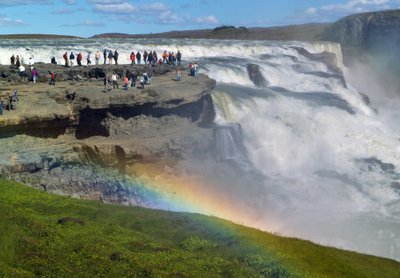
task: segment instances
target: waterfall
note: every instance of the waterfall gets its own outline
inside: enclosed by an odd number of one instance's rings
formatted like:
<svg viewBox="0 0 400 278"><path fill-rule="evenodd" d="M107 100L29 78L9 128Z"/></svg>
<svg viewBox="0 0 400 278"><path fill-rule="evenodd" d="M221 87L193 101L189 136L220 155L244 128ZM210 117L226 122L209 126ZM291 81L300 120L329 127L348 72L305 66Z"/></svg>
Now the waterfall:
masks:
<svg viewBox="0 0 400 278"><path fill-rule="evenodd" d="M397 185L400 178L400 135L379 119L377 115L364 101L361 95L346 81L345 77L326 63L324 51L333 52L338 59L337 66L343 67L340 45L331 43L317 43L297 46L292 44L270 45L265 48L265 52L246 59L233 58L224 65L206 57L203 62L213 64L212 72L206 72L217 77L217 86L213 94L217 115L216 143L220 160L248 161L252 172L259 173L264 179L258 189L258 197L252 198L248 206L258 203L257 211L268 215L265 226L271 231L290 236L296 236L326 244L393 258L400 258L400 218L396 212L400 209L400 192ZM228 78L218 80L218 76L229 75L229 70L235 67L237 74L249 64L256 64L267 83L265 87L257 87L243 74L244 81L238 77L225 82ZM244 200L248 197L245 191L240 193ZM389 165L390 170L383 169L380 165ZM391 235L390 239L381 235Z"/></svg>
<svg viewBox="0 0 400 278"><path fill-rule="evenodd" d="M343 69L345 68L343 62L343 56L341 47L340 43L328 42L324 42L320 41L318 42L313 42L312 45L314 49L318 52L324 52L324 51L332 53L336 55L337 59L337 64L336 64L339 68Z"/></svg>
<svg viewBox="0 0 400 278"><path fill-rule="evenodd" d="M250 167L249 162L247 158L246 150L243 144L243 140L242 135L240 124L236 123L231 123L223 125L219 125L214 128L214 137L216 149L217 157L218 161L232 162L239 166L244 170L248 169Z"/></svg>

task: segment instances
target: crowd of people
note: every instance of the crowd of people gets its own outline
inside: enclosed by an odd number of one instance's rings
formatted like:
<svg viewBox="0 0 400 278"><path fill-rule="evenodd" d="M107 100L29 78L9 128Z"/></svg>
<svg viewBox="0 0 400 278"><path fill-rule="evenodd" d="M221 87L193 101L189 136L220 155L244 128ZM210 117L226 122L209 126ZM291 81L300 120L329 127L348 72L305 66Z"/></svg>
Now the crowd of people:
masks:
<svg viewBox="0 0 400 278"><path fill-rule="evenodd" d="M138 52L133 51L130 53L129 58L131 65L140 64L147 64L153 66L163 64L168 64L172 65L181 66L182 54L179 49L176 53L171 51L167 52L166 50L162 53L160 57L155 50L149 51L144 50L143 52L137 51ZM83 66L83 54L81 51L77 53L72 51L69 53L66 51L62 56L64 60L64 67ZM103 65L109 64L109 65L113 64L118 65L119 55L118 50L110 50L104 49L103 54ZM25 64L24 58L22 56L13 54L10 59L10 63L12 67L19 68L20 66ZM100 65L101 54L97 50L94 56L95 61L95 65ZM86 57L86 66L92 65L91 52L87 52ZM29 59L28 63L30 67L34 65L33 54ZM58 64L56 59L53 55L50 60L50 64Z"/></svg>
<svg viewBox="0 0 400 278"><path fill-rule="evenodd" d="M139 78L137 75L134 71L126 70L125 74L121 77L115 72L112 73L111 77L107 76L107 75L103 77L104 88L104 92L108 92L112 89L119 89L119 84L118 82L121 78L123 82L123 90L127 90L131 87L136 87L137 81L139 81L140 87L142 89L144 89L145 85L149 85L150 83L151 78L145 71Z"/></svg>
<svg viewBox="0 0 400 278"><path fill-rule="evenodd" d="M129 58L131 65L135 65L146 64L152 66L164 64L168 64L172 65L181 66L182 54L178 49L178 53L164 51L160 58L156 51L146 51L146 50L142 52L138 51L132 51ZM83 56L82 52L77 53L71 52L65 52L63 55L64 63L65 67L71 67L75 66L75 60L77 66L83 66ZM117 50L110 50L104 49L103 54L103 65L111 65L113 64L118 65L119 58L120 54ZM94 56L95 65L100 65L101 54L97 50ZM88 52L86 56L86 66L92 65L91 58L92 53ZM52 58L50 63L57 64L54 56Z"/></svg>
<svg viewBox="0 0 400 278"><path fill-rule="evenodd" d="M178 49L177 53L164 51L160 57L156 51L136 51L132 51L129 57L132 65L138 65L142 64L153 66L164 64L172 65L176 66L176 80L180 81L182 77L181 69L182 54ZM104 76L104 93L113 89L119 89L118 81L122 80L124 90L128 90L128 88L133 87L138 83L138 88L143 88L150 83L151 77L145 71L142 76L137 76L134 71L127 70L123 76L119 77L115 71L111 76ZM28 78L36 84L39 73L34 64L34 57L30 56L27 64L29 68L29 74L24 65L24 59L18 55L12 55L10 59L11 67L18 69L19 75L23 78ZM63 55L65 67L71 67L75 66L75 60L78 67L83 65L83 53L65 52ZM17 90L5 99L0 99L0 114L3 114L3 109L12 110L16 108L16 103L18 100ZM118 65L119 54L117 50L114 51L105 49L103 52L103 65ZM187 71L190 76L197 76L199 67L196 63L190 63ZM94 56L95 65L100 65L101 54L97 50ZM49 71L50 77L49 85L55 85L55 75L54 71ZM86 54L86 66L91 65L91 51ZM57 64L56 57L51 57L51 64Z"/></svg>
<svg viewBox="0 0 400 278"><path fill-rule="evenodd" d="M12 55L10 59L10 64L11 68L13 68L18 69L18 73L20 77L25 78L30 78L30 82L31 80L35 84L38 76L38 71L34 66L34 58L33 56L29 57L28 62L28 66L30 71L30 75L28 73L25 66L25 62L22 56L16 55L18 56Z"/></svg>

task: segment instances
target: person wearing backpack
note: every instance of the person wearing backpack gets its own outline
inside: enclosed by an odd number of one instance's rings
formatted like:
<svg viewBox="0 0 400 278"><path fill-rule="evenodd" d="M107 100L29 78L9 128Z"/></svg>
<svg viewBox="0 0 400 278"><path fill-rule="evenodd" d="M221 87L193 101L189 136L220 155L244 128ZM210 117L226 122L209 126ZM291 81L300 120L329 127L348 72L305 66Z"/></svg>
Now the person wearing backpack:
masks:
<svg viewBox="0 0 400 278"><path fill-rule="evenodd" d="M110 66L111 65L113 64L114 55L112 51L110 49L108 56Z"/></svg>

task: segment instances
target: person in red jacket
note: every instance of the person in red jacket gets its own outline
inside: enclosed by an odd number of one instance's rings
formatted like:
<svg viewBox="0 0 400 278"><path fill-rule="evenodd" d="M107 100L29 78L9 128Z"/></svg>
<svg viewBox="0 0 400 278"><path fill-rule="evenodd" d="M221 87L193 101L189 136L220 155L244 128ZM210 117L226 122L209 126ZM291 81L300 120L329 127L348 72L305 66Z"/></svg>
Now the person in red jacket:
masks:
<svg viewBox="0 0 400 278"><path fill-rule="evenodd" d="M63 57L65 61L65 67L68 67L69 66L68 59L68 54L66 51L63 56Z"/></svg>
<svg viewBox="0 0 400 278"><path fill-rule="evenodd" d="M133 51L130 56L131 64L132 65L136 64L135 63L135 54Z"/></svg>
<svg viewBox="0 0 400 278"><path fill-rule="evenodd" d="M128 76L125 76L123 80L124 84L124 90L128 90L129 84L129 80Z"/></svg>
<svg viewBox="0 0 400 278"><path fill-rule="evenodd" d="M55 85L55 73L53 71L49 74L51 74L51 79L49 84L51 85Z"/></svg>
<svg viewBox="0 0 400 278"><path fill-rule="evenodd" d="M79 67L80 65L81 67L82 63L83 56L81 52L79 52L79 54L77 56L77 63Z"/></svg>

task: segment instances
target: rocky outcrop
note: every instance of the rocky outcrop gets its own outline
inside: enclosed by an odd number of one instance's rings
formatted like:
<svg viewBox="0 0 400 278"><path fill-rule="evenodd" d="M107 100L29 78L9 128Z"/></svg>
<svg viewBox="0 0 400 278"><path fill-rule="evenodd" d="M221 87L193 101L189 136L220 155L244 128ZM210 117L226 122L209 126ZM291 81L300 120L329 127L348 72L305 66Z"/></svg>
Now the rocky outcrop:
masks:
<svg viewBox="0 0 400 278"><path fill-rule="evenodd" d="M305 57L310 60L320 62L324 64L329 68L329 72L316 71L304 72L302 73L317 76L325 78L334 78L340 80L340 81L344 87L347 87L346 80L345 80L343 72L339 66L340 62L338 61L338 57L333 53L326 51L319 53L311 53L305 49L301 47L291 47L294 49L301 55Z"/></svg>
<svg viewBox="0 0 400 278"><path fill-rule="evenodd" d="M144 89L131 87L127 90L115 89L105 92L101 76L103 67L84 68L71 70L58 66L60 81L56 81L56 86L49 85L45 79L35 84L17 78L7 82L12 75L11 70L4 81L3 92L10 92L16 88L19 92L19 100L16 104L16 110L6 111L0 118L0 174L50 192L82 198L101 200L105 202L142 205L147 206L158 198L146 199L147 191L135 178L133 169L137 163L149 164L163 162L174 163L191 156L212 154L214 110L210 94L216 82L205 76L194 77L184 76L182 81L176 81L171 67L165 66L152 70L151 85L146 85ZM124 72L129 68L138 72L149 71L145 66L132 68L125 66L112 66L115 72ZM72 75L83 76L82 80L76 82ZM97 71L99 78L91 78L90 74ZM41 72L52 65L42 65Z"/></svg>
<svg viewBox="0 0 400 278"><path fill-rule="evenodd" d="M247 68L247 72L250 79L254 84L255 86L260 87L266 87L268 84L260 70L260 69L259 65L253 64L248 64L246 68Z"/></svg>
<svg viewBox="0 0 400 278"><path fill-rule="evenodd" d="M36 84L15 81L8 84L9 92L18 89L21 101L15 104L18 108L14 111L6 112L0 117L1 137L8 137L18 134L24 134L41 137L56 137L66 132L73 132L78 139L99 135L109 136L108 128L104 124L106 118L110 115L126 118L131 118L141 115L158 118L168 115L176 115L180 117L190 118L194 122L201 120L206 124L212 122L213 118L204 114L211 101L210 93L216 82L204 76L195 79L188 78L180 82L173 81L174 76L170 73L172 67L164 66L159 69L151 69L151 73L158 82L153 82L144 89L132 88L126 91L122 90L113 90L105 93L102 79L91 79L79 81L71 81L57 82L57 86L50 86L44 81ZM98 68L74 70L74 74L84 75ZM147 68L132 69L139 72L149 72ZM127 66L123 66L116 71L124 72ZM5 98L9 94L5 93L1 97ZM69 96L73 93L73 100ZM213 110L207 112L212 114ZM66 70L70 75L71 71Z"/></svg>
<svg viewBox="0 0 400 278"><path fill-rule="evenodd" d="M349 69L348 73L355 78L350 78L352 85L365 93L371 95L377 95L376 88L382 89L382 95L397 95L400 90L400 81L398 77L400 73L400 65L398 61L400 60L400 10L387 10L385 11L373 12L351 15L341 19L325 30L323 39L340 43L342 47L344 59L344 63ZM373 84L373 86L365 84ZM375 88L375 84L378 84Z"/></svg>

